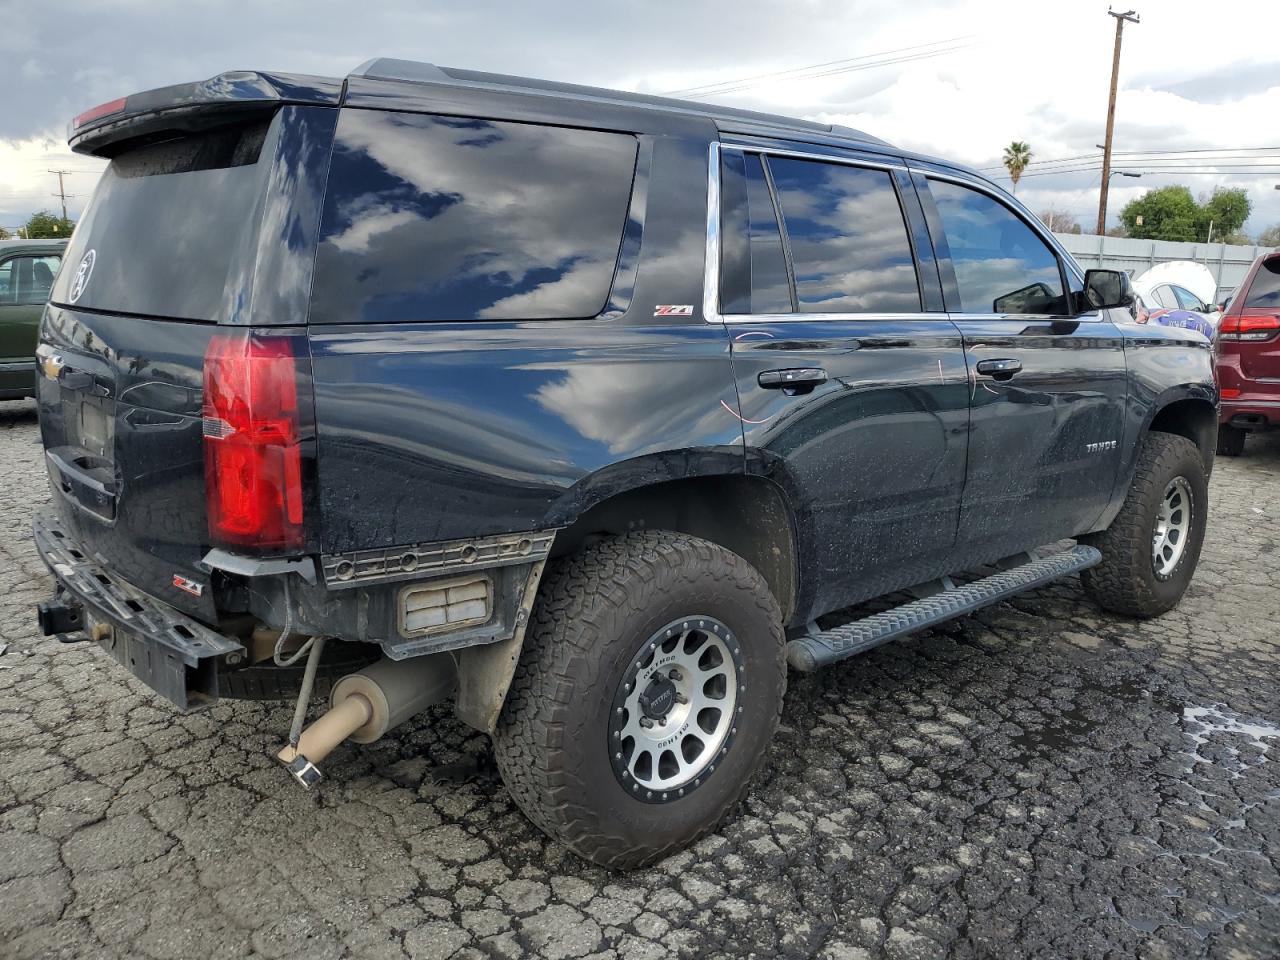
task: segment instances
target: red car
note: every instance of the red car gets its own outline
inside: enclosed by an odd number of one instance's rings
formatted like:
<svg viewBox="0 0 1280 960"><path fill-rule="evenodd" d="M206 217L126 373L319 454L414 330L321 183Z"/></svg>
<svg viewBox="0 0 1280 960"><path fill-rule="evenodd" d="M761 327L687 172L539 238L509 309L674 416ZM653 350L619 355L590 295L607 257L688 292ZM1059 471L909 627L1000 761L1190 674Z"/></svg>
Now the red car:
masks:
<svg viewBox="0 0 1280 960"><path fill-rule="evenodd" d="M1280 253L1269 253L1256 260L1222 317L1216 371L1221 400L1218 454L1236 456L1242 453L1247 433L1280 427Z"/></svg>

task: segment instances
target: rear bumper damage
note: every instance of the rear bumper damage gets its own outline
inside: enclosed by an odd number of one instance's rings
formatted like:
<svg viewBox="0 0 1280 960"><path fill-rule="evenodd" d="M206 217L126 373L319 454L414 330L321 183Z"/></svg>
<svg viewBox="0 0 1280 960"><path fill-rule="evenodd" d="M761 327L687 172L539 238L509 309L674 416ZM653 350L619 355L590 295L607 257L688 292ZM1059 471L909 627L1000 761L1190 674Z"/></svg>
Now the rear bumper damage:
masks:
<svg viewBox="0 0 1280 960"><path fill-rule="evenodd" d="M37 512L32 525L36 549L58 582L54 598L39 605L38 618L43 633L53 635L83 631L126 669L186 712L209 706L218 699L218 659L232 654L243 657L245 649L236 639L224 635L152 597L115 575L75 541L53 512Z"/></svg>

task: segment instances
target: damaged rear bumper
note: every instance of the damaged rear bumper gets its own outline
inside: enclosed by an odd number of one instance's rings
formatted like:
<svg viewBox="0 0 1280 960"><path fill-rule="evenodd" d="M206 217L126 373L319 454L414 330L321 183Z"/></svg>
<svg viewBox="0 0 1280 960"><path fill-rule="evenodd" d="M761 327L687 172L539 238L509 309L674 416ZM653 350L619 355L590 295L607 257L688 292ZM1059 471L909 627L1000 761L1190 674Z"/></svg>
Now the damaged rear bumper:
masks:
<svg viewBox="0 0 1280 960"><path fill-rule="evenodd" d="M37 512L32 526L36 549L58 582L55 598L39 606L40 625L45 635L83 630L136 677L186 712L211 705L218 697L218 660L228 654L244 655L243 645L147 594L110 571L74 540L52 512Z"/></svg>

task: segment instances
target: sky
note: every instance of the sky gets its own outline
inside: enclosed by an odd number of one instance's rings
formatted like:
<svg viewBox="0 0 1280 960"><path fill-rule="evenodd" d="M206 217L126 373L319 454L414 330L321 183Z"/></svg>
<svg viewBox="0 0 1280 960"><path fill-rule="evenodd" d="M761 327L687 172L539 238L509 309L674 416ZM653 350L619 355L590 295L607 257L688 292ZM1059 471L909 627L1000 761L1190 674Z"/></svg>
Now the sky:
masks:
<svg viewBox="0 0 1280 960"><path fill-rule="evenodd" d="M1034 211L1049 208L1071 215L1090 233L1096 221L1099 172L1115 24L1097 0L870 3L853 0L592 2L485 0L448 4L419 0L278 0L258 4L220 0L0 0L0 61L6 96L0 115L0 225L13 229L37 209L58 209L56 169L64 169L70 216L83 211L103 163L66 150L66 121L89 107L125 94L242 68L341 76L371 57L384 56L653 93L700 90L689 98L854 126L903 147L970 164L1009 184L999 163L1003 146L1016 139L1030 143L1034 158L1017 192ZM1115 132L1116 168L1144 175L1112 179L1109 226L1127 201L1154 187L1184 182L1199 196L1220 185L1247 188L1255 210L1244 228L1253 235L1280 221L1280 5L1269 0L1147 0L1137 7L1142 22L1125 27ZM1217 173L1178 174L1178 166Z"/></svg>

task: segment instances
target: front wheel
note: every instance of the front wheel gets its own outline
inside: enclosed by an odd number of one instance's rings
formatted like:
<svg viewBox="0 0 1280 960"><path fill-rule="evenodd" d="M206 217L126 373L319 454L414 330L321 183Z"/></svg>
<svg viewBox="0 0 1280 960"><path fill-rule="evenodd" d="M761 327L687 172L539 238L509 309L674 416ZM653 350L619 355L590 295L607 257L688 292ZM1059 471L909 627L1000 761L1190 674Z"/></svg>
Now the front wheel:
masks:
<svg viewBox="0 0 1280 960"><path fill-rule="evenodd" d="M712 543L684 535L660 531L603 539L561 562L542 584L517 670L494 737L496 762L511 795L530 820L581 856L611 868L631 868L648 864L690 843L715 828L741 799L770 742L781 713L786 674L780 611L761 575L742 558Z"/></svg>
<svg viewBox="0 0 1280 960"><path fill-rule="evenodd" d="M1207 512L1207 473L1199 449L1185 437L1162 433L1149 433L1143 443L1132 483L1120 512L1106 531L1080 539L1102 551L1103 562L1081 574L1085 591L1106 610L1146 618L1157 616L1174 607L1181 599L1196 569L1206 528Z"/></svg>

